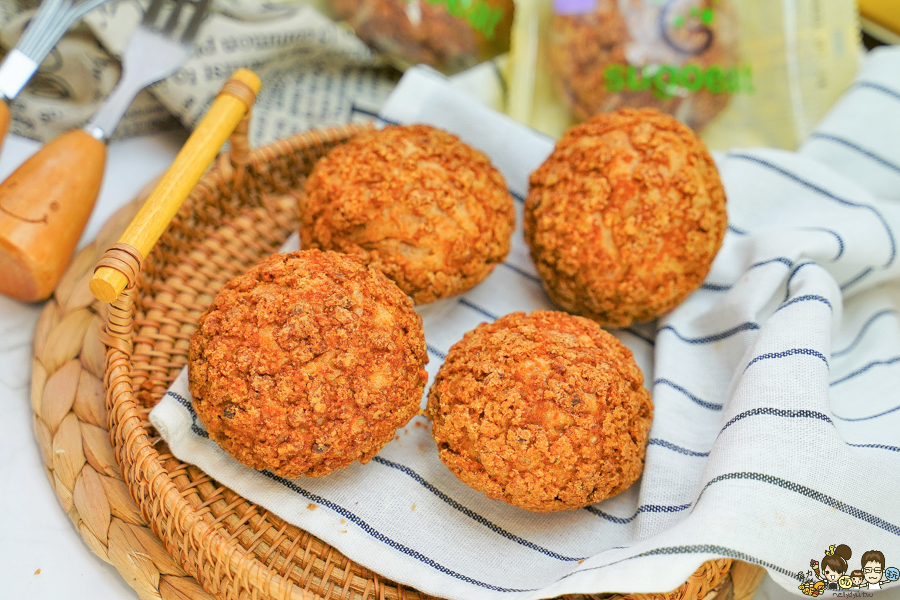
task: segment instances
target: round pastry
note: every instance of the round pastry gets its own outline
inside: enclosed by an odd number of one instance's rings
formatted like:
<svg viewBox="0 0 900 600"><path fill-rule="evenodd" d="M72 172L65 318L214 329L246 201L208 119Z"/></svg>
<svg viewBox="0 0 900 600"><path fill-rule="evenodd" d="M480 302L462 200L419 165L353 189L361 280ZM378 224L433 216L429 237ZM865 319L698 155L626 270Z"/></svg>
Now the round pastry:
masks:
<svg viewBox="0 0 900 600"><path fill-rule="evenodd" d="M302 247L351 253L384 273L419 305L467 290L485 278L508 253L515 219L513 203L501 175L485 156L449 133L424 125L390 127L362 134L338 147L317 162L299 200L301 220L300 233Z"/></svg>
<svg viewBox="0 0 900 600"><path fill-rule="evenodd" d="M451 348L429 392L427 413L433 422L433 435L442 461L461 481L493 498L537 513L569 510L593 504L627 489L642 473L653 408L649 392L643 386L643 377L630 352L617 339L590 320L560 312L540 311L529 314L512 313L472 331Z"/></svg>
<svg viewBox="0 0 900 600"><path fill-rule="evenodd" d="M396 430L418 412L427 376L423 366L427 360L422 324L409 298L381 274L351 256L314 250L272 256L226 284L201 318L189 344L189 382L196 412L213 440L244 465L289 478L323 476L354 461L366 462L394 437Z"/></svg>
<svg viewBox="0 0 900 600"><path fill-rule="evenodd" d="M599 115L565 132L551 155L530 177L530 192L525 204L524 231L538 272L552 301L564 309L590 318L605 326L625 327L636 321L649 321L673 308L701 285L719 248L727 226L724 191L716 167L701 140L687 126L653 109L623 109L615 113Z"/></svg>
<svg viewBox="0 0 900 600"><path fill-rule="evenodd" d="M583 120L593 115L626 107L653 107L676 116L694 129L700 130L726 106L732 93L752 91L749 69L738 67L736 15L730 2L723 0L680 0L675 2L657 3L614 0L597 0L592 11L581 14L555 14L549 31L548 57L555 86L561 97L578 119Z"/></svg>

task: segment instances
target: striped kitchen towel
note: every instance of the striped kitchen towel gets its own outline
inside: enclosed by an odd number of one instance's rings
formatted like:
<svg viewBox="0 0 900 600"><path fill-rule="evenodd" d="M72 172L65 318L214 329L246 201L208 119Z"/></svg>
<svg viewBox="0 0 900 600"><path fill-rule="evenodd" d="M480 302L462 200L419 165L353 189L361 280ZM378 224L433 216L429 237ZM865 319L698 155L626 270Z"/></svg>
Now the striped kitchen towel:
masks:
<svg viewBox="0 0 900 600"><path fill-rule="evenodd" d="M703 560L728 556L764 566L779 583L799 594L799 580L813 578L809 559L822 562L830 545L846 544L852 551L846 572L859 569L863 552L881 550L889 568L900 564L900 262L900 48L872 53L858 80L798 152L746 148L716 156L728 197L729 229L706 282L679 307L660 321L614 332L634 353L656 405L643 477L626 492L596 505L566 513L534 514L489 499L458 481L441 463L423 417L417 417L367 465L357 464L324 478L288 480L242 467L212 443L192 412L184 371L150 417L175 454L248 498L319 537L384 576L438 596L461 600L534 599L576 592L657 592L677 588ZM408 72L381 112L384 122L425 122L451 131L488 154L506 178L520 213L512 253L482 284L463 295L422 307L432 379L450 346L478 324L511 312L552 308L535 273L521 230L521 209L529 175L552 150L553 142L476 103L432 72L415 69ZM891 588L892 569L881 586Z"/></svg>

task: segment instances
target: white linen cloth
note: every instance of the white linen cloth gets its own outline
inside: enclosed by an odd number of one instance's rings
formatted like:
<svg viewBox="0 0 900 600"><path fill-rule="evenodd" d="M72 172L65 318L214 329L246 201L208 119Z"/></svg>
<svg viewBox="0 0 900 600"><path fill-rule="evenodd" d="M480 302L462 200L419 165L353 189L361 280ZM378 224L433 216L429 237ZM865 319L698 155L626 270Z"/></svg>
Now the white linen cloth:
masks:
<svg viewBox="0 0 900 600"><path fill-rule="evenodd" d="M286 480L241 466L207 438L191 409L185 370L150 417L177 457L200 466L214 478L320 538L380 574L434 595L462 600L531 599L576 592L649 592L670 590L684 582L703 560L729 556L764 566L779 583L799 594L797 572L808 571L810 558L821 561L829 545L848 544L853 552L848 573L868 549L882 550L890 567L900 560L900 342L900 48L873 52L858 80L800 151L738 150L716 157L728 196L729 230L705 284L669 315L652 324L614 332L634 353L656 406L643 478L624 493L583 510L538 515L492 500L460 483L440 462L424 417L417 417L367 465L357 464L323 478ZM520 213L529 175L553 149L553 142L468 99L430 71L411 70L387 102L381 115L387 122L426 122L448 130L487 153L505 176ZM519 226L510 257L481 284L464 295L422 308L432 379L450 346L476 325L510 312L552 308L535 273Z"/></svg>

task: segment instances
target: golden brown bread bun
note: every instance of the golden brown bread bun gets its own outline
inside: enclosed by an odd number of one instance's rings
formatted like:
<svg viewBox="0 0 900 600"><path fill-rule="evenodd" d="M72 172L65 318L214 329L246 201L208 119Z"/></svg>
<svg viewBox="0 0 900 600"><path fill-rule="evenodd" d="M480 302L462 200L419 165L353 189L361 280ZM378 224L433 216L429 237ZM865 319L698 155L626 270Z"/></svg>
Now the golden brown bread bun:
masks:
<svg viewBox="0 0 900 600"><path fill-rule="evenodd" d="M649 393L643 386L643 377L629 350L591 320L555 311L540 311L529 314L513 313L471 331L451 349L430 390L427 413L433 422L433 435L442 461L461 481L493 498L536 512L570 510L593 504L627 489L642 473L653 408Z"/></svg>
<svg viewBox="0 0 900 600"><path fill-rule="evenodd" d="M635 321L649 321L674 308L703 283L727 228L724 191L716 168L702 141L686 126L654 109L623 109L614 113L599 115L566 131L549 158L531 175L524 220L525 237L538 272L552 301L564 309L590 318L605 326L624 327Z"/></svg>
<svg viewBox="0 0 900 600"><path fill-rule="evenodd" d="M462 292L483 280L508 253L514 224L514 207L503 178L486 156L448 133L426 125L388 127L382 130L364 133L336 148L317 163L299 200L301 220L300 233L302 247L351 253L386 274L419 305Z"/></svg>
<svg viewBox="0 0 900 600"><path fill-rule="evenodd" d="M325 475L354 461L366 462L394 437L396 430L418 412L427 376L423 367L427 360L422 324L408 297L380 273L365 266L355 257L313 250L272 256L225 285L201 319L189 345L189 382L196 412L212 438L241 463L288 478Z"/></svg>

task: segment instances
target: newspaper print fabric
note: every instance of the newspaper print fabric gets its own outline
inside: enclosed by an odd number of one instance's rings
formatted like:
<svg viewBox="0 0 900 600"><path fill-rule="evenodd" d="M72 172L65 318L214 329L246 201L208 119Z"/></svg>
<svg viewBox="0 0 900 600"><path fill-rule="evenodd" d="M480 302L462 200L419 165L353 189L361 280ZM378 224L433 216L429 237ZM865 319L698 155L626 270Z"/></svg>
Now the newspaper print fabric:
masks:
<svg viewBox="0 0 900 600"><path fill-rule="evenodd" d="M191 128L206 111L226 79L239 67L254 68L264 82L254 113L252 144L257 145L313 128L349 123L353 105L376 111L396 84L398 75L393 70L380 66L375 56L359 39L322 15L312 4L298 0L284 0L264 3L253 0L217 0L197 36L194 55L178 72L138 95L115 134L120 138L173 127L176 118ZM50 54L35 77L12 104L13 116L10 128L13 133L45 141L62 132L83 125L98 108L120 78L121 67L117 59L150 0L110 0L85 16L82 23L67 34ZM19 10L20 4L11 0L0 0L0 44L7 51L12 48L34 10Z"/></svg>
<svg viewBox="0 0 900 600"><path fill-rule="evenodd" d="M730 228L705 284L670 314L655 323L613 332L633 351L656 404L643 479L622 494L582 510L538 515L492 500L460 483L440 462L425 419L418 416L366 466L357 464L324 478L288 480L242 467L210 441L193 413L184 371L150 417L176 456L200 466L214 478L319 537L380 574L438 596L462 600L533 599L579 592L662 592L680 586L703 560L724 556L763 565L778 583L800 595L797 576L834 544L847 544L858 556L872 548L883 552L891 566L900 560L900 438L900 261L897 241L900 234L900 136L900 49L875 52L860 78L800 152L737 150L716 157L727 192ZM468 99L435 74L416 69L408 72L381 112L385 122L427 122L454 132L489 155L503 173L521 213L528 175L552 150L553 142ZM533 268L519 226L509 258L471 292L422 308L432 379L450 346L476 325L510 312L551 308Z"/></svg>

